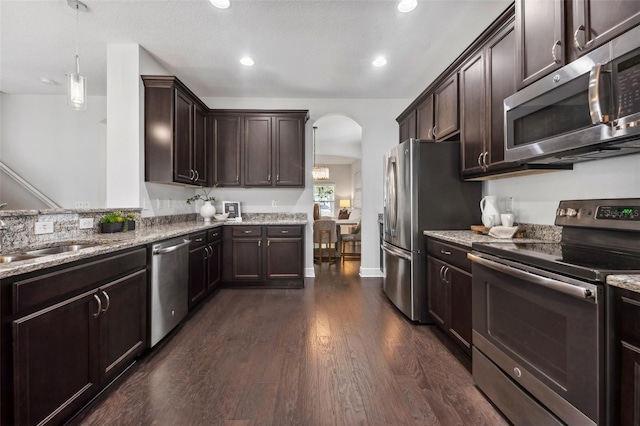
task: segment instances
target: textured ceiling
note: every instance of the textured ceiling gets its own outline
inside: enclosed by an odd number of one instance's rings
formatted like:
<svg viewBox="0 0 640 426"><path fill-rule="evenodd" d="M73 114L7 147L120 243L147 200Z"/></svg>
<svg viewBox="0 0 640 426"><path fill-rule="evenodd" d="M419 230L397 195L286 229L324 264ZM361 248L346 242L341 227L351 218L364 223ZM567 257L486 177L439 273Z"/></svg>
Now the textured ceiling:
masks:
<svg viewBox="0 0 640 426"><path fill-rule="evenodd" d="M397 1L387 0L274 0L232 0L232 6L225 10L216 9L206 0L146 0L134 1L106 0L85 0L90 10L79 15L81 72L87 76L90 95L104 95L106 91L106 45L113 43L138 43L201 97L396 98L414 98L449 64L510 4L512 0L420 0L417 9L405 15L396 10ZM74 68L76 13L62 0L0 0L0 91L12 94L65 94L65 74ZM375 68L370 64L377 55L384 55L388 61L387 67ZM244 55L251 55L257 64L249 69L237 62ZM60 86L46 86L39 81L43 76L60 82Z"/></svg>

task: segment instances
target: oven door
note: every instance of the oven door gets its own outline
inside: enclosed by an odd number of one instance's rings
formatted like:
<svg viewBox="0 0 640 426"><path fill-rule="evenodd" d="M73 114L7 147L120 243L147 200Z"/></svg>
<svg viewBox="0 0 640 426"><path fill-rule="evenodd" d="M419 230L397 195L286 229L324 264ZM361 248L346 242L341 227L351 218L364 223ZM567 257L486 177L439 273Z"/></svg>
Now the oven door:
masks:
<svg viewBox="0 0 640 426"><path fill-rule="evenodd" d="M487 255L475 253L469 255L473 263L473 345L556 416L568 424L596 424L603 418L604 326L603 290L601 286L586 283ZM500 401L493 402L500 407Z"/></svg>

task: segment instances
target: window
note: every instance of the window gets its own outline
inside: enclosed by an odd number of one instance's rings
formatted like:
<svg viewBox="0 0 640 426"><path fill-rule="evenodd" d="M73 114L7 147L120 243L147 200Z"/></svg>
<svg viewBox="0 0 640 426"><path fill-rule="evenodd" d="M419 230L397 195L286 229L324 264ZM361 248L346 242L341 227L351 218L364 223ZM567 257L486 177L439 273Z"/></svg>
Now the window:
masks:
<svg viewBox="0 0 640 426"><path fill-rule="evenodd" d="M334 194L335 194L335 184L325 184L323 185L314 185L314 202L319 204L320 210L320 216L334 216L335 206Z"/></svg>

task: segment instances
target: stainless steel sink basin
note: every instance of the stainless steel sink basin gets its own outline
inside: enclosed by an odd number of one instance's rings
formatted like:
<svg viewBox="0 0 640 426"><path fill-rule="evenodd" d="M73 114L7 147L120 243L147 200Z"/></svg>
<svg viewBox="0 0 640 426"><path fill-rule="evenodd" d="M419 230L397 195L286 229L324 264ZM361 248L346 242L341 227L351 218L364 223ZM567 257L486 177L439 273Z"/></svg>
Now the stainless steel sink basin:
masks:
<svg viewBox="0 0 640 426"><path fill-rule="evenodd" d="M9 263L18 261L31 259L39 257L35 255L21 254L13 254L11 255L4 255L0 256L0 264L3 263Z"/></svg>
<svg viewBox="0 0 640 426"><path fill-rule="evenodd" d="M66 245L47 248L44 249L34 250L24 252L25 255L36 256L40 256L71 252L74 252L82 249L96 246L98 244L69 244L71 245Z"/></svg>

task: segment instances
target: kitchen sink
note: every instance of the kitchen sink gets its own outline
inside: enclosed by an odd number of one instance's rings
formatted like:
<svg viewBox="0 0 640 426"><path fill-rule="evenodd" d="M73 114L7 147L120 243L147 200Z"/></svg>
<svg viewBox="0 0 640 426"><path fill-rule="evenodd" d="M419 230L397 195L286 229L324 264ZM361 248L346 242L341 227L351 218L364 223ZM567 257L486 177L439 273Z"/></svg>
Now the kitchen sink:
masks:
<svg viewBox="0 0 640 426"><path fill-rule="evenodd" d="M0 264L4 263L8 263L25 260L31 259L39 257L40 256L35 255L21 254L14 254L10 255L4 255L0 256Z"/></svg>
<svg viewBox="0 0 640 426"><path fill-rule="evenodd" d="M82 249L96 246L98 244L71 244L69 245L65 245L47 248L37 250L33 250L24 252L24 255L37 256L51 255L55 254L73 252L78 251Z"/></svg>

